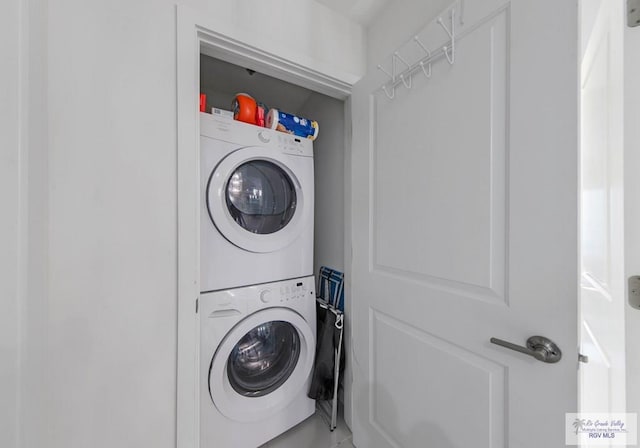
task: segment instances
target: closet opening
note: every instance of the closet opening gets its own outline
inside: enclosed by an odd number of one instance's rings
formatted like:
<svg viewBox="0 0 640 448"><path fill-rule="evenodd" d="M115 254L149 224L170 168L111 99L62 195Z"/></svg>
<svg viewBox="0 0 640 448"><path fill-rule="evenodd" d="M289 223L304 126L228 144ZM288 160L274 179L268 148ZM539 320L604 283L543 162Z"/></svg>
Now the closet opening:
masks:
<svg viewBox="0 0 640 448"><path fill-rule="evenodd" d="M345 102L340 100L262 73L256 70L227 62L202 53L200 53L200 94L206 97L203 107L205 113L213 113L233 116L233 103L236 95L242 93L250 96L258 103L269 109L274 109L318 122L319 126L318 136L313 142L314 170L314 275L318 274L320 266L328 266L344 272L345 224L345 125Z"/></svg>

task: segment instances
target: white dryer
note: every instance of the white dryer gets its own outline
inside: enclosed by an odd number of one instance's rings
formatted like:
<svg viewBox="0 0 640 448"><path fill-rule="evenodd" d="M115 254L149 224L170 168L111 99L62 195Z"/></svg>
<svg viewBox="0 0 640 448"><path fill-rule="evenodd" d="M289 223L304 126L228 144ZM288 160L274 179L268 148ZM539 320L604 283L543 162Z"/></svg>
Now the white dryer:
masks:
<svg viewBox="0 0 640 448"><path fill-rule="evenodd" d="M313 414L315 410L315 402L306 396L311 379L315 348L316 328L314 276L203 294L199 298L200 331L200 448L230 447L239 448L255 448L280 434Z"/></svg>
<svg viewBox="0 0 640 448"><path fill-rule="evenodd" d="M200 273L201 291L205 292L313 275L314 173L313 148L311 140L203 113L200 122L201 224Z"/></svg>

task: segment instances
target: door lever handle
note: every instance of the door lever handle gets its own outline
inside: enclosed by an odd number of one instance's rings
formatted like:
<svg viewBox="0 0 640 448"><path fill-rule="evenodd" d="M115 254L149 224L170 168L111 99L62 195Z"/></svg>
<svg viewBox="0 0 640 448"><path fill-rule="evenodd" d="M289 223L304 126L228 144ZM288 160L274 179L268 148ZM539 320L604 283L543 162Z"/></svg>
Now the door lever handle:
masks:
<svg viewBox="0 0 640 448"><path fill-rule="evenodd" d="M560 349L554 342L547 338L542 336L533 336L527 339L526 347L511 343L507 341L492 337L490 340L491 343L502 346L506 348L526 354L533 357L538 360L547 363L556 363L563 357Z"/></svg>

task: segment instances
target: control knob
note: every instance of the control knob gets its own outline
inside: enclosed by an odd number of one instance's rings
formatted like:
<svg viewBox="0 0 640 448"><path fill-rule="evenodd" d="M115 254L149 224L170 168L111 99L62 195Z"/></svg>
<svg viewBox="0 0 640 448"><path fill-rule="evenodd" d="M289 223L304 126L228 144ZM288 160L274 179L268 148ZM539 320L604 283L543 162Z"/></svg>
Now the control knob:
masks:
<svg viewBox="0 0 640 448"><path fill-rule="evenodd" d="M267 143L270 141L271 137L270 133L265 131L261 131L258 133L258 137L263 143Z"/></svg>
<svg viewBox="0 0 640 448"><path fill-rule="evenodd" d="M271 290L267 289L260 292L260 300L264 303L268 303L271 299Z"/></svg>

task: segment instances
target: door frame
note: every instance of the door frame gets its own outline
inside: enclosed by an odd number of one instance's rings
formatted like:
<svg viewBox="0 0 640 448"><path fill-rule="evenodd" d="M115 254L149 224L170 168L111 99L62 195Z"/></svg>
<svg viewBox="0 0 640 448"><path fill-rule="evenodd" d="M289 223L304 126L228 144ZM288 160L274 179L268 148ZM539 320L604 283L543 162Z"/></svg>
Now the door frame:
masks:
<svg viewBox="0 0 640 448"><path fill-rule="evenodd" d="M579 347L588 355L589 350L585 345L590 338L598 356L591 356L587 364L579 363L578 379L579 401L578 412L594 412L585 402L590 390L601 386L590 376L593 364L603 363L607 365L610 385L606 388L607 392L608 409L602 409L598 412L623 412L626 408L626 390L625 373L626 354L625 345L625 275L624 208L624 105L624 57L623 50L625 8L621 3L600 1L595 10L585 9L586 0L581 0L579 5L580 35L580 178L580 289L578 315ZM583 121L589 114L589 96L586 89L591 75L598 63L598 53L606 50L606 111L600 113L598 121L615 123L606 125L606 145L596 152L606 158L606 187L614 186L608 194L608 205L607 226L612 227L605 232L620 238L607 241L607 269L611 270L608 279L598 279L591 276L589 272L584 272L584 225L589 219L583 219L588 202L587 189L584 185L584 164L588 149L585 143L584 129L589 128ZM595 301L593 292L587 293L583 284L598 291L599 304L608 303L606 312L598 315L598 320L615 318L614 326L620 329L614 344L603 339L603 328L597 325L590 309ZM617 179L619 183L619 191L615 188ZM620 341L623 348L618 348Z"/></svg>
<svg viewBox="0 0 640 448"><path fill-rule="evenodd" d="M640 87L637 82L640 71L640 63L637 59L637 50L640 46L640 28L633 28L623 25L624 69L624 140L623 147L624 169L624 186L625 242L625 279L640 272L640 210L637 205L640 198L640 180L635 172L640 163L640 131L637 126L637 118L640 114ZM640 311L630 306L628 299L628 291L625 291L626 349L627 388L626 392L627 412L640 412L640 386L637 381L630 381L629 378L636 378L640 369L640 353L637 349L636 343L640 338Z"/></svg>
<svg viewBox="0 0 640 448"><path fill-rule="evenodd" d="M349 119L351 110L350 105L351 84L225 35L216 31L207 15L182 5L176 5L176 39L177 169L177 276L177 311L178 315L177 368L176 447L181 448L193 448L199 445L199 320L196 306L200 292L199 277L199 248L200 244L199 195L200 184L199 167L199 114L197 104L199 89L199 61L201 53L231 63L242 66L337 99L345 101L345 119ZM345 271L348 276L350 272L351 249L350 208L345 200ZM350 198L350 157L351 137L350 126L346 126L345 136L345 197Z"/></svg>

